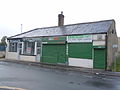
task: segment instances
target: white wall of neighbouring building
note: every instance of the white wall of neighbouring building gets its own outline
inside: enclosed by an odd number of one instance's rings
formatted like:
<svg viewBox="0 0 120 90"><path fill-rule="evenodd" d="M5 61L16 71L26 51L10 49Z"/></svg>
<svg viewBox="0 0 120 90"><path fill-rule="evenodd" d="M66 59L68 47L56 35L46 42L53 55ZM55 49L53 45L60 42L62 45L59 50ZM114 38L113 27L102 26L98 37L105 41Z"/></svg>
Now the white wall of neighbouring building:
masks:
<svg viewBox="0 0 120 90"><path fill-rule="evenodd" d="M6 52L6 54L5 58L8 59L17 60L18 56L19 55L15 52Z"/></svg>
<svg viewBox="0 0 120 90"><path fill-rule="evenodd" d="M36 57L37 56L30 56L20 55L20 60L25 61L31 61L35 62L36 60L35 61Z"/></svg>
<svg viewBox="0 0 120 90"><path fill-rule="evenodd" d="M86 59L74 58L70 58L68 59L69 63L69 66L76 66L80 67L93 68L93 60L91 59Z"/></svg>

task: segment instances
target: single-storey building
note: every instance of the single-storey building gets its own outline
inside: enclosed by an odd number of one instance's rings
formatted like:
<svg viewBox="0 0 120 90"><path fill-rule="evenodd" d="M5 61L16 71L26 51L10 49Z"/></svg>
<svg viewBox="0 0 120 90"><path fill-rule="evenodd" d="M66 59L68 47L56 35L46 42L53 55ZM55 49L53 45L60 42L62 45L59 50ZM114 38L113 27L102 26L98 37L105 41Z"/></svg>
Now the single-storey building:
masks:
<svg viewBox="0 0 120 90"><path fill-rule="evenodd" d="M106 20L94 22L81 23L66 25L64 25L64 17L63 13L62 13L58 15L58 26L51 27L39 28L32 30L16 35L9 37L6 52L6 59L22 60L29 61L40 62L44 63L61 64L65 65L83 67L90 68L103 69L108 70L116 58L117 54L118 44L116 31L115 26L115 21L113 20Z"/></svg>

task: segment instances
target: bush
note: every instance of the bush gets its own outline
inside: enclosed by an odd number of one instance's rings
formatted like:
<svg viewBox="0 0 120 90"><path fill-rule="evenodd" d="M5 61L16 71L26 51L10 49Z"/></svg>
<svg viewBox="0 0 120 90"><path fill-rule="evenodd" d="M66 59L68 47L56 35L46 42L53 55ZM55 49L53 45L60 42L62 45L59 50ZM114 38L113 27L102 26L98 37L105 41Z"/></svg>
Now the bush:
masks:
<svg viewBox="0 0 120 90"><path fill-rule="evenodd" d="M119 51L118 56L116 60L116 72L120 72L120 53ZM111 69L112 67L112 71L114 71L114 64L113 62Z"/></svg>

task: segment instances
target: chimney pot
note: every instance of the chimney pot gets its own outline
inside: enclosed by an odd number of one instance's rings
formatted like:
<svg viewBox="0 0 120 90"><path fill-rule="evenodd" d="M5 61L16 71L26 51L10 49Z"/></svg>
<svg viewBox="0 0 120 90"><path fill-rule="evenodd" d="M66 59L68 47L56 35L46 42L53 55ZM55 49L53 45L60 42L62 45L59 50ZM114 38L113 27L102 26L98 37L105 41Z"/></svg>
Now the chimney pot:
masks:
<svg viewBox="0 0 120 90"><path fill-rule="evenodd" d="M63 11L60 12L62 13L58 15L58 26L63 26L64 24L64 18Z"/></svg>

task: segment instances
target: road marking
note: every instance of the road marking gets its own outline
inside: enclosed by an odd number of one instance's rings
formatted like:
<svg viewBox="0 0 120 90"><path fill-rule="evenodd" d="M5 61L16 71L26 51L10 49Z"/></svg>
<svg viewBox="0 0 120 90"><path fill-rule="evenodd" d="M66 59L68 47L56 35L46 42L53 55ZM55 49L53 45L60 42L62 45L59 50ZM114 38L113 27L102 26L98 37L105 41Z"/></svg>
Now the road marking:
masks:
<svg viewBox="0 0 120 90"><path fill-rule="evenodd" d="M11 90L26 90L26 89L13 87L4 86L0 86L0 89L4 89Z"/></svg>

